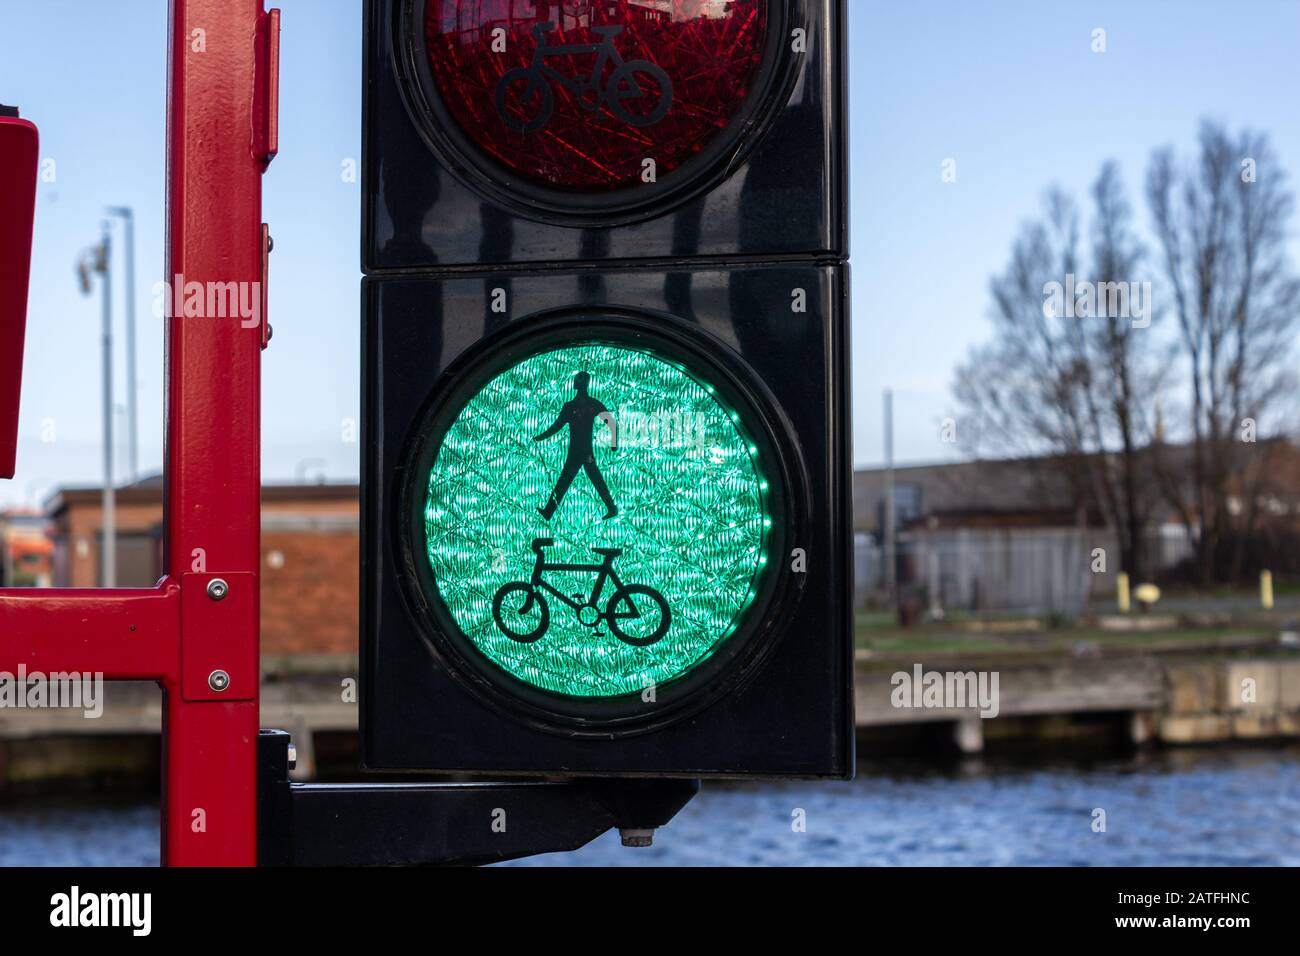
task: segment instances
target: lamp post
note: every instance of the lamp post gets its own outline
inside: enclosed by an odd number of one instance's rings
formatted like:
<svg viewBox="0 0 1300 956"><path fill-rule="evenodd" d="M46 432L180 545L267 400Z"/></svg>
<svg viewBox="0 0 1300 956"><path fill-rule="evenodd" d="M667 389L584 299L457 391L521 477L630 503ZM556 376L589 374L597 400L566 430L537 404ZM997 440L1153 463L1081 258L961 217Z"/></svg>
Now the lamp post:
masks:
<svg viewBox="0 0 1300 956"><path fill-rule="evenodd" d="M124 235L125 301L126 396L127 408L127 472L129 482L133 484L138 480L138 420L136 354L135 246L133 210L130 206L108 207L107 214L120 218L123 222Z"/></svg>
<svg viewBox="0 0 1300 956"><path fill-rule="evenodd" d="M893 389L885 389L884 394L885 489L883 558L884 562L884 581L887 597L891 605L897 605L896 561L896 513L893 426Z"/></svg>
<svg viewBox="0 0 1300 956"><path fill-rule="evenodd" d="M78 273L83 296L92 293L91 272L100 275L102 284L102 342L103 464L104 472L102 506L101 586L111 588L116 586L116 543L115 494L113 476L112 369L112 316L110 263L111 259L110 227L107 221L103 223L102 241L84 253L78 264Z"/></svg>

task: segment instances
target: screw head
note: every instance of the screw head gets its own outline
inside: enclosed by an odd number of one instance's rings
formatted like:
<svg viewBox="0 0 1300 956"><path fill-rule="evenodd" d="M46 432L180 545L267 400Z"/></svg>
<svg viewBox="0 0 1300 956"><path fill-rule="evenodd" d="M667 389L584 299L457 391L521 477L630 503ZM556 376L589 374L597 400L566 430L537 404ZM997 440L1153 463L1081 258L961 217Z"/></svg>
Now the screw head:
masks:
<svg viewBox="0 0 1300 956"><path fill-rule="evenodd" d="M209 597L215 601L220 601L229 593L229 587L227 582L219 578L214 578L208 584L206 590Z"/></svg>
<svg viewBox="0 0 1300 956"><path fill-rule="evenodd" d="M222 692L228 688L230 684L230 676L225 670L217 669L210 673L208 680L208 684L211 689L216 692Z"/></svg>

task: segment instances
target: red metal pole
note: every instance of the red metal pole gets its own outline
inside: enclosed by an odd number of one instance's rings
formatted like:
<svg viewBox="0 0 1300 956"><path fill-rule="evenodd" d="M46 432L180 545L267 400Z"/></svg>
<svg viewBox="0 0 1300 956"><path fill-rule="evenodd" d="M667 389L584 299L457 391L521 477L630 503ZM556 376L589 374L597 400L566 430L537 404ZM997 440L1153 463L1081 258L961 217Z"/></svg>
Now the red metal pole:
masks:
<svg viewBox="0 0 1300 956"><path fill-rule="evenodd" d="M256 861L256 741L258 729L258 574L260 559L260 355L265 339L261 174L274 151L275 37L279 21L262 12L261 0L172 0L168 132L168 276L174 291L226 289L237 282L238 302L256 303L256 315L171 315L168 326L166 557L170 579L181 582L181 668L166 679L163 858L167 865L253 865ZM207 586L219 577L230 592L216 600Z"/></svg>

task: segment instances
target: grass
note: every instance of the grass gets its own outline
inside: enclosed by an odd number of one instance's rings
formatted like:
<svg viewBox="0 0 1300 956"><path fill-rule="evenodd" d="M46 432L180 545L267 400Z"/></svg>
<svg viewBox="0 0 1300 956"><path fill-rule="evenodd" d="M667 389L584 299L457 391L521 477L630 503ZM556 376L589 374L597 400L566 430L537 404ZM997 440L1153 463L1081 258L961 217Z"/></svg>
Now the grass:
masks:
<svg viewBox="0 0 1300 956"><path fill-rule="evenodd" d="M1267 640L1276 635L1278 627L1255 620L1242 621L1240 625L1201 628L1184 626L1147 632L1101 630L1092 626L1049 626L1045 620L1040 627L1003 633L974 630L964 626L975 620L991 621L987 616L970 615L950 617L943 622L924 622L910 629L900 628L893 613L881 611L864 611L856 614L856 647L878 658L912 657L927 655L1075 655L1081 648L1118 651L1186 644L1189 651L1228 637ZM1000 616L995 621L1024 621L1026 617Z"/></svg>

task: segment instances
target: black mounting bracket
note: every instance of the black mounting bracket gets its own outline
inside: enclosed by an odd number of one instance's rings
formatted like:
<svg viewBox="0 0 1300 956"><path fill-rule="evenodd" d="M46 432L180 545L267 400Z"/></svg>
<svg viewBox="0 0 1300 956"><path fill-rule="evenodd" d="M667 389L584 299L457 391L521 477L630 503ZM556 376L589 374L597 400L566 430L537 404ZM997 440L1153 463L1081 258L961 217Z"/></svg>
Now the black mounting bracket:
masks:
<svg viewBox="0 0 1300 956"><path fill-rule="evenodd" d="M262 729L258 741L258 863L269 866L484 864L543 853L575 850L611 828L619 828L626 846L648 846L653 830L667 823L701 788L698 779L610 779L546 782L301 784L289 782L289 733Z"/></svg>

